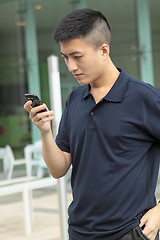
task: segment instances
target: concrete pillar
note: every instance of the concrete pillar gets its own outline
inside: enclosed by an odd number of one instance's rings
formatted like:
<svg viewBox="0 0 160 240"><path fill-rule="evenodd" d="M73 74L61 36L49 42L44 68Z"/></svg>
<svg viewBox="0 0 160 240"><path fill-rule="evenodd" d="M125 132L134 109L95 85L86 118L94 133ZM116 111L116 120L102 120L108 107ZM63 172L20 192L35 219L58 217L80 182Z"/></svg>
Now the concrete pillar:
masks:
<svg viewBox="0 0 160 240"><path fill-rule="evenodd" d="M24 19L26 24L25 27L25 42L26 56L28 69L27 73L28 83L28 92L30 93L34 93L41 97L40 88L39 66L38 59L38 55L37 38L34 9L34 7L33 0L24 0ZM38 129L32 124L32 141L33 143L38 140L40 139L40 134Z"/></svg>
<svg viewBox="0 0 160 240"><path fill-rule="evenodd" d="M154 85L154 80L153 65L152 50L151 31L150 19L149 4L149 0L137 0L137 12L138 32L139 49L140 57L140 64L141 80L145 82L147 82L153 85Z"/></svg>

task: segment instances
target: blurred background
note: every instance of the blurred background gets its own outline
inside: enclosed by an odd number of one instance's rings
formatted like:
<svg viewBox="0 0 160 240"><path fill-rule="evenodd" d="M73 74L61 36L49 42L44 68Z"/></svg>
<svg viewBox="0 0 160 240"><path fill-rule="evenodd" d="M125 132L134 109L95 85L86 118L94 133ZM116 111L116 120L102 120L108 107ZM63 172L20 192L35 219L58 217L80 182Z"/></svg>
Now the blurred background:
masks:
<svg viewBox="0 0 160 240"><path fill-rule="evenodd" d="M8 144L12 147L16 157L23 157L23 149L26 144L33 142L41 137L33 130L27 114L23 109L24 99L24 93L31 92L37 93L49 107L50 103L48 80L47 57L53 54L59 57L59 65L61 81L62 99L62 105L63 105L70 91L78 85L76 81L68 71L59 53L59 46L53 40L53 32L60 19L68 13L75 9L88 7L102 11L107 18L112 28L112 38L111 57L116 66L124 68L126 72L145 81L149 82L160 89L160 5L159 0L96 0L0 0L0 148Z"/></svg>
<svg viewBox="0 0 160 240"><path fill-rule="evenodd" d="M38 131L31 123L26 112L23 108L25 102L24 97L24 93L35 93L50 107L49 84L47 58L52 55L56 55L59 59L59 67L61 84L62 104L63 109L67 97L71 90L79 85L68 70L63 60L60 55L59 46L53 40L53 33L56 26L60 19L73 10L86 7L100 10L106 17L111 25L112 33L111 58L116 66L123 68L129 74L151 84L160 89L160 0L71 0L0 0L0 148L4 161L0 161L0 176L2 176L5 160L5 146L9 145L13 151L15 159L24 158L24 149L27 145L36 143L40 139L40 135ZM60 231L58 213L58 199L53 197L57 196L57 189L54 189L55 196L49 197L53 193L53 189L33 193L38 197L35 212L42 215L37 215L37 223L34 227L33 236L29 239L53 239L60 240ZM24 231L20 225L22 221L23 209L20 195L16 196L14 200L14 194L12 198L4 197L0 199L2 221L0 225L3 230L3 240L16 239L19 234L21 240L26 238L22 238ZM24 170L25 166L21 165L16 167L17 169ZM42 214L45 212L52 213L51 217ZM68 203L71 201L70 188L69 189L69 198ZM14 232L14 227L21 232ZM48 209L43 210L44 204ZM21 216L18 215L22 207ZM44 231L42 235L41 223ZM12 216L6 215L12 212ZM13 205L8 205L13 201ZM11 226L6 225L11 222ZM158 190L157 194L160 193L160 189ZM41 194L43 197L40 201ZM19 176L16 173L15 177ZM50 221L50 228L48 228ZM1 231L0 240L2 235Z"/></svg>

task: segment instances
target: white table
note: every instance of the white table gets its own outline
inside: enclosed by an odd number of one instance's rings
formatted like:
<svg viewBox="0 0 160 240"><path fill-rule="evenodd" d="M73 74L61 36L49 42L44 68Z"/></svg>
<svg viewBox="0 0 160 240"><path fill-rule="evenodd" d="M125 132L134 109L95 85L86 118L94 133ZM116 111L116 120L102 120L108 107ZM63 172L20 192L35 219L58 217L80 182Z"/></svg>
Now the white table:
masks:
<svg viewBox="0 0 160 240"><path fill-rule="evenodd" d="M20 178L2 181L0 183L0 196L10 195L11 194L18 193L22 192L23 196L24 208L24 214L25 232L27 236L30 236L31 234L31 213L32 211L30 201L30 192L35 189L38 189L47 187L52 186L57 184L57 180L51 177L48 177L40 179L33 177L27 178L29 177L24 177L26 178Z"/></svg>

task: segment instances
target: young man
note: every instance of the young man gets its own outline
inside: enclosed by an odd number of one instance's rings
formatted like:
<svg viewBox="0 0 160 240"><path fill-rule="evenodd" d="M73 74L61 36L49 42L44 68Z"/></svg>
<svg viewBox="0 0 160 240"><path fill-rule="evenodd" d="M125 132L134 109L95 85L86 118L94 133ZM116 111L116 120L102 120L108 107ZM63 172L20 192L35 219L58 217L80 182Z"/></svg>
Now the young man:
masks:
<svg viewBox="0 0 160 240"><path fill-rule="evenodd" d="M67 100L61 121L58 134L55 143L51 131L50 122L53 118L53 111L37 113L47 107L43 105L31 109L31 101L27 102L24 107L30 114L30 118L39 129L42 137L44 159L50 172L56 179L65 175L72 163L72 175L71 182L73 194L73 201L69 208L69 235L72 240L86 240L90 239L105 240L159 239L158 232L160 225L160 203L156 204L154 193L158 175L160 152L160 92L152 86L130 76L121 69L117 69L110 58L111 30L106 18L98 11L90 9L82 9L75 11L64 17L56 28L54 37L56 41L60 43L62 56L66 63L68 69L82 86L72 91Z"/></svg>

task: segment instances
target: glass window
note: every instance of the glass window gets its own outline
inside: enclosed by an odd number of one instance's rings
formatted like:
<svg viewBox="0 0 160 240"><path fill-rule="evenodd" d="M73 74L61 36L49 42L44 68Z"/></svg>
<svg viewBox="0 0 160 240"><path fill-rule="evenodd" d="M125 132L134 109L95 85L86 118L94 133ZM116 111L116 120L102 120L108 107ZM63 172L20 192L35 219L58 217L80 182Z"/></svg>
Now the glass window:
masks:
<svg viewBox="0 0 160 240"><path fill-rule="evenodd" d="M153 0L155 1L150 1L150 5L151 21L152 39L152 48L153 58L154 74L155 86L160 89L160 9L160 1L158 0Z"/></svg>
<svg viewBox="0 0 160 240"><path fill-rule="evenodd" d="M26 59L24 28L25 28L24 15L25 10L23 4L25 0L0 0L0 44L1 48L0 55L0 147L9 144L16 148L21 148L27 143L31 141L31 133L30 122L28 118L28 114L23 110L24 99L23 95L27 90L27 78L28 64L25 59ZM76 1L56 0L33 0L33 5L35 17L39 63L40 83L42 100L49 105L49 95L48 76L47 57L53 54L59 57L59 65L61 81L62 95L62 100L63 106L70 91L79 85L70 72L68 72L66 65L60 55L60 46L53 41L53 32L57 24L62 17L76 8ZM138 46L137 15L136 4L136 0L124 0L118 1L116 0L108 1L86 0L86 4L89 8L93 8L101 11L107 18L111 26L112 34L111 57L116 66L124 68L126 72L136 77L140 78L140 68ZM159 66L160 58L160 19L159 10L160 4L159 0L150 1L152 40L153 63L155 83L156 87L160 88L160 80L159 82L160 70ZM13 127L19 130L11 137Z"/></svg>
<svg viewBox="0 0 160 240"><path fill-rule="evenodd" d="M37 32L38 49L39 57L40 78L41 84L41 88L42 98L48 105L49 101L48 76L47 57L53 54L59 57L59 66L61 82L62 98L63 107L67 97L71 90L79 84L76 81L73 77L71 73L69 73L63 59L62 58L60 52L59 44L56 44L53 39L53 33L55 28L58 23L65 15L73 10L74 5L69 1L63 0L59 1L47 0L44 1L34 0L35 15Z"/></svg>
<svg viewBox="0 0 160 240"><path fill-rule="evenodd" d="M96 1L88 0L88 7L97 9L101 11L106 17L111 27L112 31L111 57L114 63L118 67L122 67L128 73L136 77L140 78L139 66L139 62L137 54L138 45L137 38L137 32L136 9L136 0L123 0L119 1L115 0L109 1Z"/></svg>
<svg viewBox="0 0 160 240"><path fill-rule="evenodd" d="M23 20L23 14L24 10L21 4L21 1L0 1L0 44L1 48L0 55L0 146L4 146L8 143L12 147L19 152L19 148L20 149L27 143L30 138L28 131L27 116L23 108L24 100L24 93L26 92L27 86L25 58L24 56L25 52L24 47L24 28L25 24Z"/></svg>

